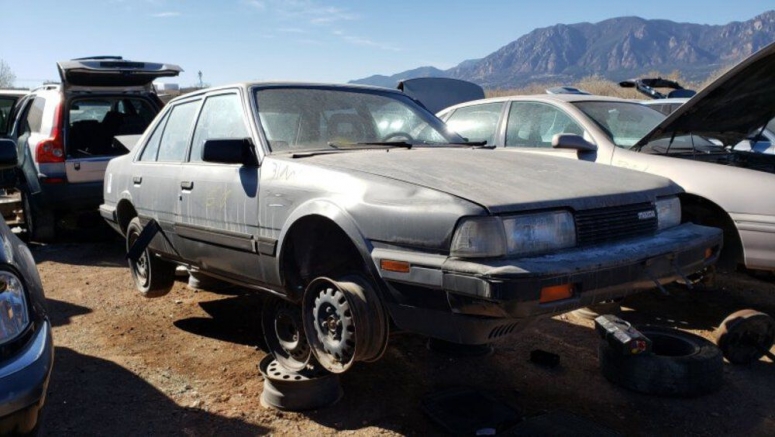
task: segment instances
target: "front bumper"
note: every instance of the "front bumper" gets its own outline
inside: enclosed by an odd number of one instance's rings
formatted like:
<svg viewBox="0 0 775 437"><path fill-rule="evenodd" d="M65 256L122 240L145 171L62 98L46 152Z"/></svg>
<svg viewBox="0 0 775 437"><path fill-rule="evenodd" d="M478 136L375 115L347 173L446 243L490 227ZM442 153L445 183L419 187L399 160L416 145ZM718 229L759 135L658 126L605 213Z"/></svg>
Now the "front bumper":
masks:
<svg viewBox="0 0 775 437"><path fill-rule="evenodd" d="M399 328L458 343L481 344L514 332L526 326L526 322L544 316L559 314L607 300L618 298L681 279L716 262L722 243L722 232L718 229L686 223L660 232L655 235L600 245L581 247L541 256L515 259L466 260L387 249L374 249L371 256L379 268L383 260L404 261L411 266L407 273L379 270L391 295L386 306ZM571 283L574 292L570 298L541 303L541 289Z"/></svg>
<svg viewBox="0 0 775 437"><path fill-rule="evenodd" d="M46 320L29 341L27 345L15 355L0 363L0 435L13 434L21 434L31 431L36 426L39 412L44 403L54 358L54 350L50 322Z"/></svg>

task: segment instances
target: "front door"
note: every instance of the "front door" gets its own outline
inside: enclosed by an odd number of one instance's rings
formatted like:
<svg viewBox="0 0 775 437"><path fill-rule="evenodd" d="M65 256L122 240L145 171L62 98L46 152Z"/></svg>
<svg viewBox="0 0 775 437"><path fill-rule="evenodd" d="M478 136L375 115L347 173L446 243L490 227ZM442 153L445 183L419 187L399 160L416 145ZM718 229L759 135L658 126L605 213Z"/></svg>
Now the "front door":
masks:
<svg viewBox="0 0 775 437"><path fill-rule="evenodd" d="M234 90L206 97L194 131L189 159L179 177L181 206L180 222L176 226L187 258L191 259L204 270L240 280L263 282L264 275L259 266L259 245L255 238L258 233L258 184L260 171L258 167L235 164L207 163L202 161L202 146L207 139L241 139L250 137L245 111L238 91Z"/></svg>

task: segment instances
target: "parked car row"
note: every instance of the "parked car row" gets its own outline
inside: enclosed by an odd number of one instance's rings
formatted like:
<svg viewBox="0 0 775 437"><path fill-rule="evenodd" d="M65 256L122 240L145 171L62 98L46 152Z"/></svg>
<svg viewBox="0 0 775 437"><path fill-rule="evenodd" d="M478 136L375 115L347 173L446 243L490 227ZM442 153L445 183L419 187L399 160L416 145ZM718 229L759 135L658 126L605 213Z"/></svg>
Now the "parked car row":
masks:
<svg viewBox="0 0 775 437"><path fill-rule="evenodd" d="M504 97L467 102L444 110L438 114L451 128L470 140L482 140L509 151L565 157L638 170L670 178L686 191L681 197L684 220L724 229L725 245L720 264L730 268L740 263L750 269L775 271L775 199L763 194L760 187L775 185L775 160L772 156L742 152L736 146L760 130L775 114L775 83L770 71L775 65L775 45L770 45L736 66L667 116L635 101L590 95L564 94Z"/></svg>
<svg viewBox="0 0 775 437"><path fill-rule="evenodd" d="M272 82L242 83L197 91L161 104L150 85L154 78L179 74L178 66L126 61L117 57L86 58L57 64L63 81L19 96L4 110L6 139L0 139L0 167L16 167L16 186L23 191L25 222L32 240L53 238L58 212L95 208L125 240L131 276L144 297L161 297L171 290L178 265L195 274L230 282L267 294L262 320L266 342L277 362L292 372L314 367L341 374L357 363L380 359L393 331L409 331L455 344L482 345L518 333L538 319L622 297L701 273L720 258L758 269L775 270L775 205L754 188L770 182L765 165L726 149L775 116L769 72L775 63L775 44L752 56L667 117L636 102L572 93L476 100L431 113L453 97L433 98L461 84L451 81L433 82L405 84L403 91L367 86ZM4 393L25 393L0 399L0 431L33 429L43 401L53 354L42 289L28 249L0 225L5 251L12 251L0 269L0 389L23 383L28 391L0 390ZM482 97L467 87L461 95ZM434 101L424 104L406 92Z"/></svg>

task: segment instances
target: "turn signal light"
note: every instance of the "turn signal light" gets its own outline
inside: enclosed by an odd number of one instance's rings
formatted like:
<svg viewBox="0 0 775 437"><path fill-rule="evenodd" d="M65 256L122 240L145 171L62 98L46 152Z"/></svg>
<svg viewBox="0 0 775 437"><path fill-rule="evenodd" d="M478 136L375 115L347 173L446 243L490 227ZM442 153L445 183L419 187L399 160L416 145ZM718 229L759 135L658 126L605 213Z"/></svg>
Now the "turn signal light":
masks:
<svg viewBox="0 0 775 437"><path fill-rule="evenodd" d="M547 303L565 299L567 299L573 296L573 284L563 284L561 285L551 286L542 288L539 301L541 303Z"/></svg>
<svg viewBox="0 0 775 437"><path fill-rule="evenodd" d="M383 259L380 263L380 268L383 270L396 272L401 273L410 273L410 265L408 262Z"/></svg>

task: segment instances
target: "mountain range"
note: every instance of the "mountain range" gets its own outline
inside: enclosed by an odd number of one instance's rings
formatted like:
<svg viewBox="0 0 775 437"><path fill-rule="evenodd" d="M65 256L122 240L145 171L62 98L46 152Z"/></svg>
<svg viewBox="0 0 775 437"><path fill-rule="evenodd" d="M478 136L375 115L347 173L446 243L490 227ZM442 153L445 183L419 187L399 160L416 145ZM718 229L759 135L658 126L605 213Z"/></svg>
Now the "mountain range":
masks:
<svg viewBox="0 0 775 437"><path fill-rule="evenodd" d="M775 11L769 11L743 22L733 22L723 25L709 25L675 22L667 20L648 20L637 17L618 17L595 23L562 24L536 29L481 59L467 60L448 70L425 66L388 76L378 75L351 81L353 83L395 87L400 80L418 77L448 77L472 81L488 89L513 89L536 83L559 83L568 84L587 76L596 75L615 81L637 77L656 71L664 75L677 70L687 80L702 81L715 71L739 61L775 40Z"/></svg>

